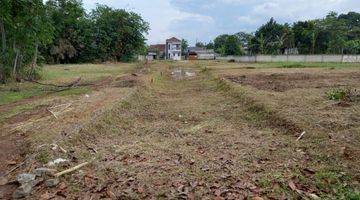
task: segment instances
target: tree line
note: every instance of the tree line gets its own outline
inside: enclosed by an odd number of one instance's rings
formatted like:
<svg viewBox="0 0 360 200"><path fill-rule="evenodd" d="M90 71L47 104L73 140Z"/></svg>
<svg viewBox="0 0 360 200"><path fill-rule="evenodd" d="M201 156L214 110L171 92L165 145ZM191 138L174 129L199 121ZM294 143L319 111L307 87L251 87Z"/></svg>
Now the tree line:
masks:
<svg viewBox="0 0 360 200"><path fill-rule="evenodd" d="M81 0L49 0L44 3L42 0L0 0L0 25L1 43L0 66L0 82L4 82L12 78L23 78L34 79L39 77L39 63L77 63L92 62L115 61L130 61L139 53L145 51L145 35L149 29L149 24L143 20L141 16L133 12L129 12L122 9L114 9L104 5L97 5L97 7L89 12L86 12L82 4Z"/></svg>
<svg viewBox="0 0 360 200"><path fill-rule="evenodd" d="M264 54L279 54L290 53L309 54L360 54L360 13L352 12L339 15L335 12L331 12L324 18L305 21L299 21L292 24L287 23L283 24L277 23L272 17L268 22L261 26L253 33L240 32L232 35L225 34L217 36L214 41L207 44L199 42L195 46L204 47L208 49L213 49L218 53L222 55Z"/></svg>

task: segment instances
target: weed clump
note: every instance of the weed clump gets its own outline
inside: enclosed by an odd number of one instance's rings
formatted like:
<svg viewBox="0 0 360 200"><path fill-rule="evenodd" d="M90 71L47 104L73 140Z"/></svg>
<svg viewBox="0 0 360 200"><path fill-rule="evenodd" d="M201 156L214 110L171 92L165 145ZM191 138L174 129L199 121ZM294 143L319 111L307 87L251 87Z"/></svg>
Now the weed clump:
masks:
<svg viewBox="0 0 360 200"><path fill-rule="evenodd" d="M326 92L326 95L329 100L342 101L350 100L351 94L351 89L347 88L346 89L342 88L335 88Z"/></svg>

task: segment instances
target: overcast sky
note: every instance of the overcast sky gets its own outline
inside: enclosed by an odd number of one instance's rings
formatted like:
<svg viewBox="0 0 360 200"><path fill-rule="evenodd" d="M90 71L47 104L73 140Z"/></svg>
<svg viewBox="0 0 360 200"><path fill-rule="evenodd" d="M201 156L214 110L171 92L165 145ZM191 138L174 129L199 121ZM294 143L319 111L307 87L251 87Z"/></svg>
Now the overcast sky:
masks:
<svg viewBox="0 0 360 200"><path fill-rule="evenodd" d="M138 13L147 21L150 23L151 30L147 36L147 44L164 43L165 39L173 36L186 39L193 45L196 41L208 42L214 39L217 35L227 33L235 33L240 31L253 32L262 24L269 20L270 17L274 17L276 21L283 23L324 17L328 12L333 11L340 13L346 13L350 11L360 12L360 0L83 0L84 5L87 10L95 7L96 3L104 4L116 8L121 8Z"/></svg>

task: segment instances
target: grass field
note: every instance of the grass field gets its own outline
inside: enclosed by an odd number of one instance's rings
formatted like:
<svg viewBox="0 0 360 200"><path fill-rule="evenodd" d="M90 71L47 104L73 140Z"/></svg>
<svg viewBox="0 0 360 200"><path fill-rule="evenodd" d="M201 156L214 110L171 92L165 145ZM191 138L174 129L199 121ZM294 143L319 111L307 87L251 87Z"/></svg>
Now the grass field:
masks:
<svg viewBox="0 0 360 200"><path fill-rule="evenodd" d="M60 85L73 81L80 77L81 77L83 83L95 82L96 81L110 76L114 74L119 74L128 71L134 66L131 64L122 64L119 68L119 65L113 64L104 65L88 64L83 65L71 65L45 66L42 70L41 74L43 83L50 83ZM0 105L8 104L24 99L45 94L50 93L55 89L49 86L44 86L32 83L26 82L21 83L10 83L6 85L0 85ZM88 89L80 88L82 89L70 90L63 92L59 93L63 95L69 94L68 95L84 93L88 92Z"/></svg>
<svg viewBox="0 0 360 200"><path fill-rule="evenodd" d="M232 63L212 61L178 62L154 62L148 67L140 68L139 64L48 66L44 69L43 82L60 84L70 82L80 76L84 82L93 84L58 93L41 92L30 99L24 93L26 88L34 89L41 86L26 83L18 85L21 91L12 91L17 98L3 100L0 109L3 133L1 134L0 153L1 159L6 161L0 164L0 169L5 171L13 166L7 163L22 163L25 154L34 156L30 163L20 167L6 177L11 180L18 173L40 167L57 158L69 159L67 164L53 167L59 171L95 158L91 165L60 178L61 183L56 188L47 188L39 183L30 199L41 199L45 193L54 198L79 199L93 199L105 198L114 199L332 199L360 199L360 164L357 158L360 153L360 64L314 63ZM0 187L0 194L9 195L15 187ZM338 91L347 91L340 99L328 97L331 92L336 96ZM9 98L5 91L15 85L3 85L0 94ZM66 151L54 150L53 143ZM48 110L56 112L56 119Z"/></svg>

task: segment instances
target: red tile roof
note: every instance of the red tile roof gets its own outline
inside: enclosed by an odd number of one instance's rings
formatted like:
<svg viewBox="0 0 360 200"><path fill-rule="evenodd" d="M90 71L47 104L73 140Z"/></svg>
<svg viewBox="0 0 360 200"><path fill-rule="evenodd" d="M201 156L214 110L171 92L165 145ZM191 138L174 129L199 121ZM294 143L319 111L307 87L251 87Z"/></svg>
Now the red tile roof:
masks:
<svg viewBox="0 0 360 200"><path fill-rule="evenodd" d="M149 50L152 50L165 51L165 49L166 45L164 44L157 44L155 45L151 45L149 46Z"/></svg>
<svg viewBox="0 0 360 200"><path fill-rule="evenodd" d="M171 38L166 40L166 42L180 42L182 41L174 37Z"/></svg>

